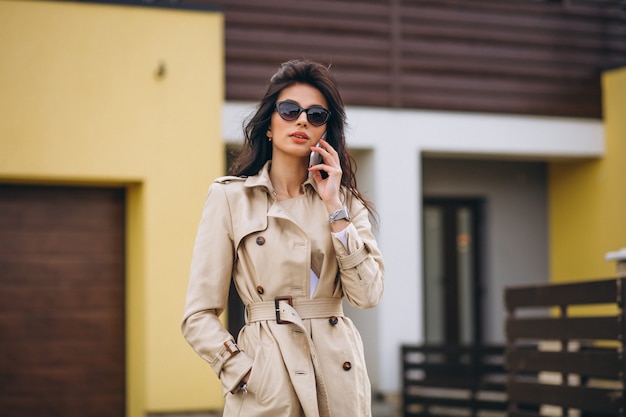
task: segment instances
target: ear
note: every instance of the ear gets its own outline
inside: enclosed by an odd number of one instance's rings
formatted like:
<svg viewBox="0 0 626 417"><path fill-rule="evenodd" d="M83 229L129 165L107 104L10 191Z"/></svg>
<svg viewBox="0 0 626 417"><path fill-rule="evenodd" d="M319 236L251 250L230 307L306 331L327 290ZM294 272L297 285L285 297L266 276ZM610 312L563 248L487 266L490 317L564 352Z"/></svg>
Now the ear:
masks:
<svg viewBox="0 0 626 417"><path fill-rule="evenodd" d="M272 133L271 128L267 128L269 129L266 132L266 136L271 142L272 137Z"/></svg>

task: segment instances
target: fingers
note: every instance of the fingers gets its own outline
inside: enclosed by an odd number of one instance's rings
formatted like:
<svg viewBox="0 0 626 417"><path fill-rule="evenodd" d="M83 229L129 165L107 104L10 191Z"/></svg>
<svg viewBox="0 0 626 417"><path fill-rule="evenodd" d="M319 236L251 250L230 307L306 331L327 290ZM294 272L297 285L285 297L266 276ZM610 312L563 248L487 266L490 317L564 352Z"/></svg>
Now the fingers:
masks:
<svg viewBox="0 0 626 417"><path fill-rule="evenodd" d="M338 154L337 152L326 140L322 139L320 141L320 147L325 151L334 156L337 156L338 158Z"/></svg>
<svg viewBox="0 0 626 417"><path fill-rule="evenodd" d="M322 156L324 163L333 166L340 166L339 161L339 156L335 149L324 139L320 139L318 147L312 147L311 149L318 152Z"/></svg>

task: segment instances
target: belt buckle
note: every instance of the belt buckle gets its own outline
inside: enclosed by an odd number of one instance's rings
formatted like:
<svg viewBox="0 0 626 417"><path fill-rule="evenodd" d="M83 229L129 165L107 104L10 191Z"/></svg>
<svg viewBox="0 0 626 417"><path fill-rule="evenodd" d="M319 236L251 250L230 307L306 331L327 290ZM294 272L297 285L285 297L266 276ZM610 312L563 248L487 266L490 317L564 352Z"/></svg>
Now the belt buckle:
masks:
<svg viewBox="0 0 626 417"><path fill-rule="evenodd" d="M282 301L287 301L290 306L293 306L292 296L276 296L274 300L275 308L276 320L277 324L285 324L290 323L289 321L285 321L280 319L280 311L279 302Z"/></svg>

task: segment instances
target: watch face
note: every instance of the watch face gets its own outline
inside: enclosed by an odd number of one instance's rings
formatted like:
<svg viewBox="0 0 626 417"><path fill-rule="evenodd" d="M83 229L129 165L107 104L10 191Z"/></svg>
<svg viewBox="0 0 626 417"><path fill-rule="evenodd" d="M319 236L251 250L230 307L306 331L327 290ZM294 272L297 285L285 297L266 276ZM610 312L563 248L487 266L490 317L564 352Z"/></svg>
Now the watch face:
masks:
<svg viewBox="0 0 626 417"><path fill-rule="evenodd" d="M350 217L346 207L345 206L331 214L329 219L330 223L343 219L350 221Z"/></svg>

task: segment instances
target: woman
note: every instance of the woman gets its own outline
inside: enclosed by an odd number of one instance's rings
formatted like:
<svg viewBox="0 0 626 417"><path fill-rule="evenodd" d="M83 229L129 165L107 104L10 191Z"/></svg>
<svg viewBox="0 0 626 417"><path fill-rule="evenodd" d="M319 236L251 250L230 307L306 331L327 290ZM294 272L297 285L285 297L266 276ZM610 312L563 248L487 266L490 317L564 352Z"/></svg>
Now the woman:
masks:
<svg viewBox="0 0 626 417"><path fill-rule="evenodd" d="M198 354L209 362L221 380L226 398L224 416L370 416L371 395L360 336L350 319L344 316L341 301L344 296L355 308L369 308L378 304L383 292L383 261L370 225L370 206L357 190L352 160L346 149L344 133L345 112L335 81L324 65L306 61L289 61L272 77L265 95L246 127L244 149L234 165L234 176L219 178L211 185L196 238L182 328L185 338ZM231 276L246 309L246 324L236 340L221 324L219 317L226 307ZM321 163L310 166L310 159L321 156Z"/></svg>

